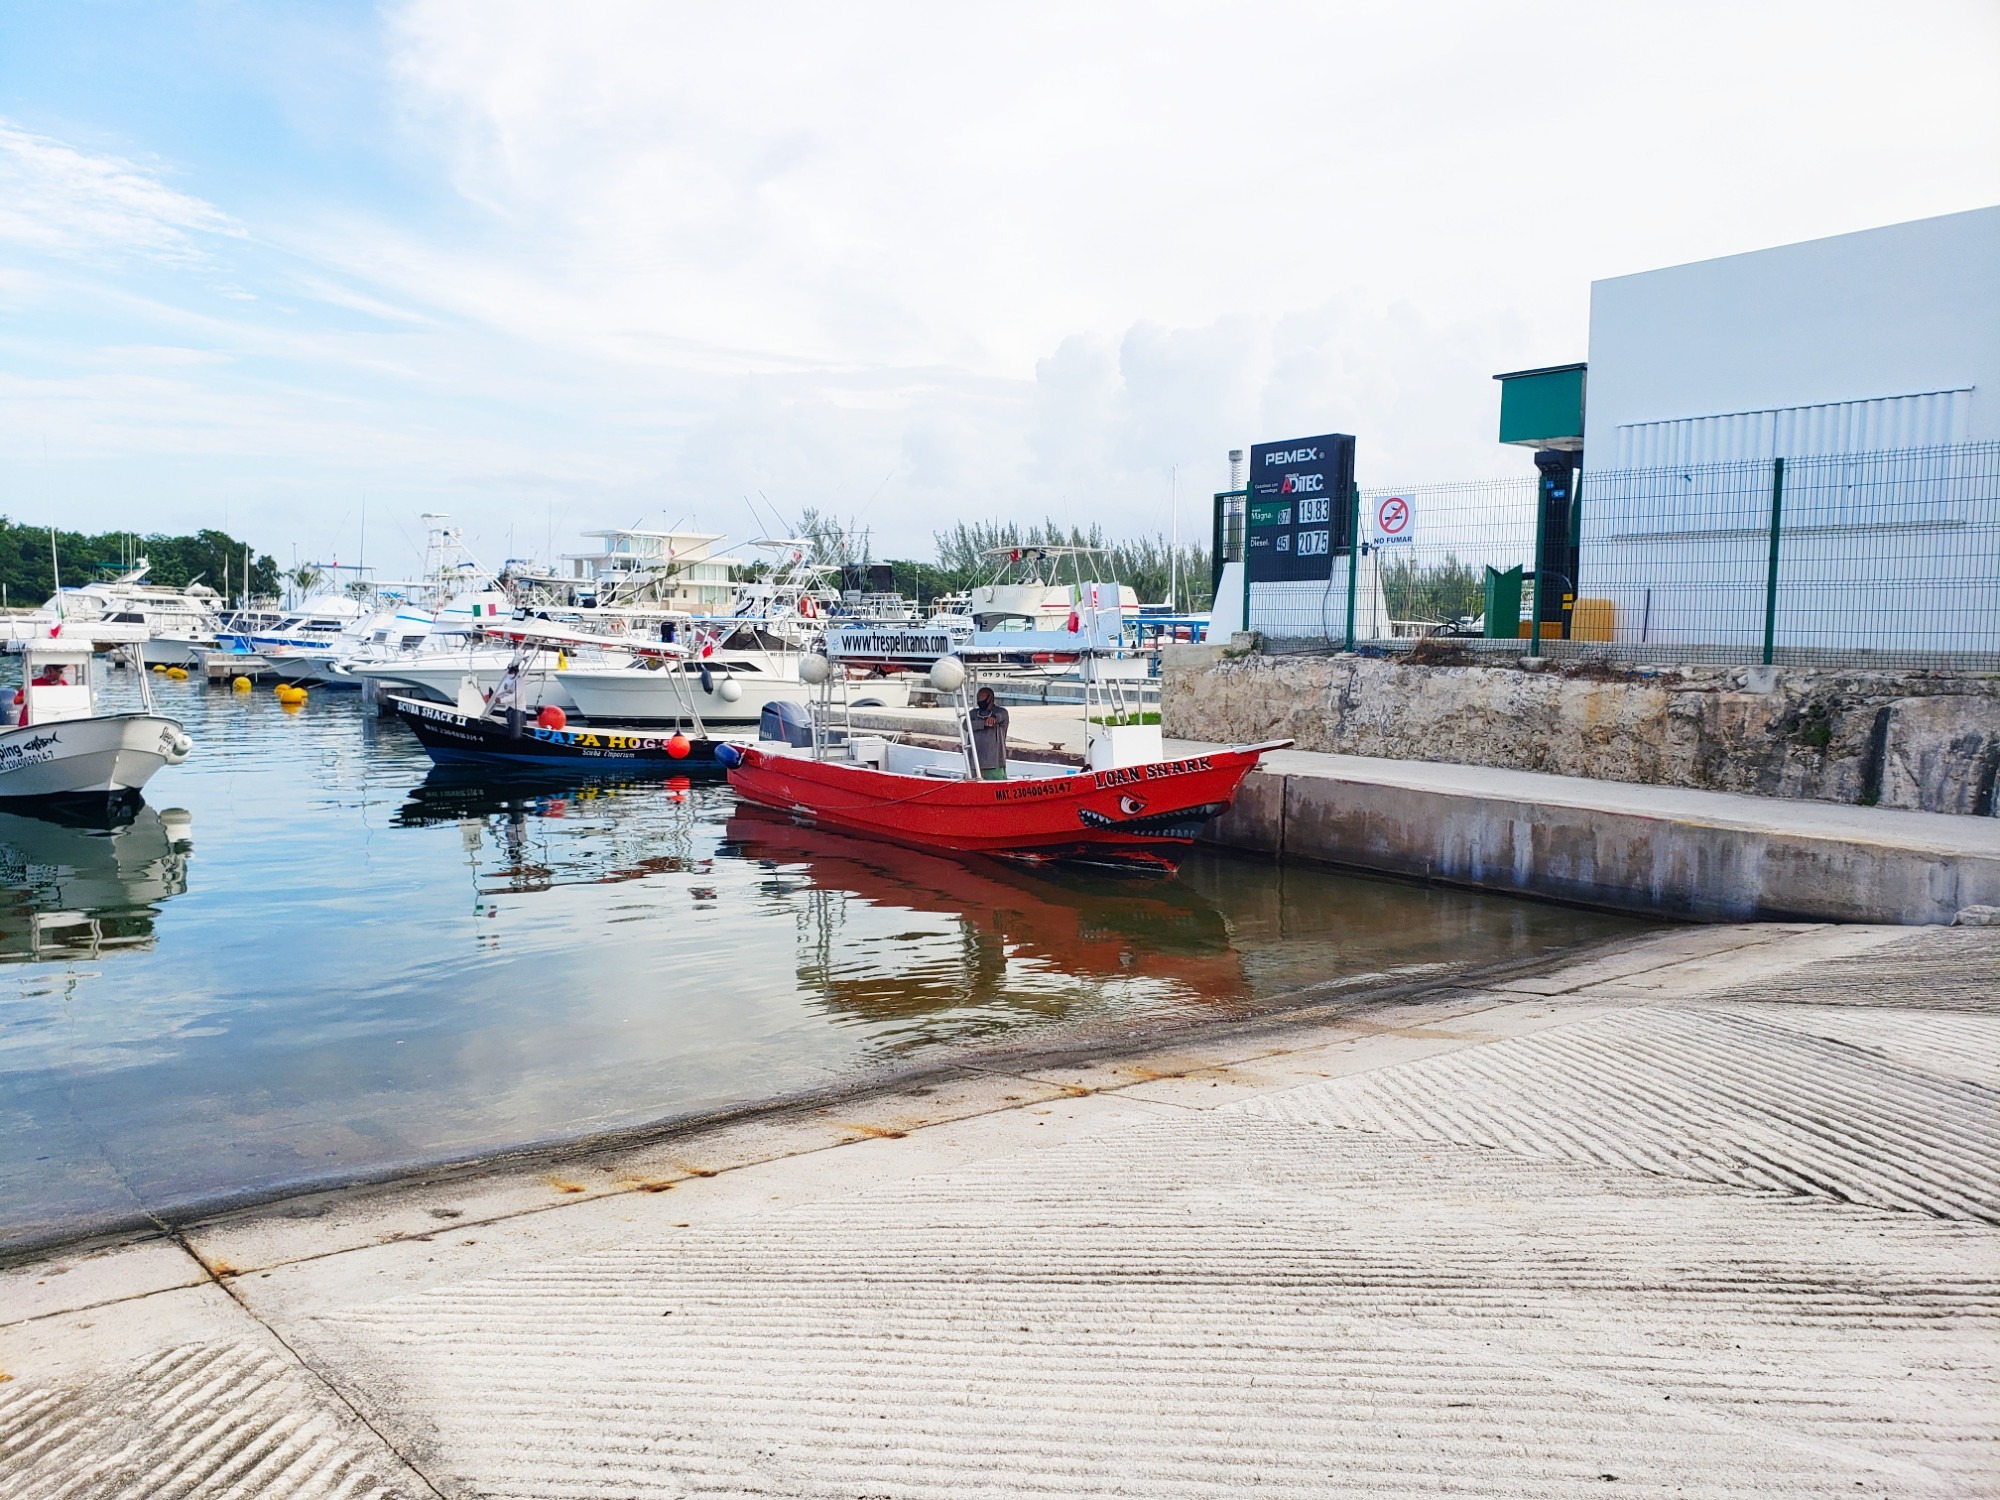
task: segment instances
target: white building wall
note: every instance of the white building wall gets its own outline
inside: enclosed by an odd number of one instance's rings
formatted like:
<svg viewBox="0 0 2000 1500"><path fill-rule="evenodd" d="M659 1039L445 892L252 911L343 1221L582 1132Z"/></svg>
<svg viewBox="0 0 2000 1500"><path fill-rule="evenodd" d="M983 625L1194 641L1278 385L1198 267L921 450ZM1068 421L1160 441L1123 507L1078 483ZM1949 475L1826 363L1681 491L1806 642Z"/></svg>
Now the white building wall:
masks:
<svg viewBox="0 0 2000 1500"><path fill-rule="evenodd" d="M1698 465L1735 461L1952 445L1969 441L1973 390L1962 389L1626 424L1613 430L1613 450L1603 467L1621 469Z"/></svg>
<svg viewBox="0 0 2000 1500"><path fill-rule="evenodd" d="M1672 422L1873 405L1956 392L1954 442L2000 439L2000 206L1594 282L1592 288L1585 462L1597 467L1623 467L1620 430ZM1836 426L1881 419L1841 412L1830 417ZM1718 459L1772 457L1764 451L1716 452Z"/></svg>
<svg viewBox="0 0 2000 1500"><path fill-rule="evenodd" d="M2000 517L2000 488L1987 465L1904 463L1849 470L1812 459L2000 440L2000 206L1594 283L1592 293L1580 593L1613 601L1617 640L1649 644L1761 645L1769 540L1771 458L1789 460L1778 608L1779 646L2000 651L2000 581L1990 529ZM1743 466L1720 475L1700 468L1717 463Z"/></svg>

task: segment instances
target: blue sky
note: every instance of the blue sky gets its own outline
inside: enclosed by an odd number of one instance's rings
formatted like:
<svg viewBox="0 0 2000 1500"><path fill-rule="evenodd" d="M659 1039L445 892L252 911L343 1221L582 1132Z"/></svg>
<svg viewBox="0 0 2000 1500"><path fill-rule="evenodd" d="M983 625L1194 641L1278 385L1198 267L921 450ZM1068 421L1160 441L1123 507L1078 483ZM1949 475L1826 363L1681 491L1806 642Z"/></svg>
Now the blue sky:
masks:
<svg viewBox="0 0 2000 1500"><path fill-rule="evenodd" d="M0 510L19 519L149 531L225 524L281 557L358 555L393 573L413 566L423 510L450 511L488 560L574 548L584 527L689 522L740 537L757 530L742 496L860 516L883 553L926 555L931 530L961 516L1098 518L1115 531L1164 530L1173 471L1197 533L1231 445L1330 428L1356 431L1366 482L1418 482L1522 471L1527 458L1494 445L1494 371L1582 356L1589 279L2000 200L2000 114L1990 105L2000 14L1990 3L1578 5L696 6L441 0L387 6L70 3L0 7Z"/></svg>

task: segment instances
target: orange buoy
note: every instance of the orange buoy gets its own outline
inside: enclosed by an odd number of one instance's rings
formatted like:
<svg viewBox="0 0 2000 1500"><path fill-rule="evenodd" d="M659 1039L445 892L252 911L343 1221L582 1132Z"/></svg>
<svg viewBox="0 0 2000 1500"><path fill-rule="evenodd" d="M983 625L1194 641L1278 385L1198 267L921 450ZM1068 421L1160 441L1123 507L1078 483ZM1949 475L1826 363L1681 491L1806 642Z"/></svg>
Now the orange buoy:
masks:
<svg viewBox="0 0 2000 1500"><path fill-rule="evenodd" d="M691 749L691 742L682 734L677 732L667 740L665 747L670 758L678 760L686 758L689 754Z"/></svg>
<svg viewBox="0 0 2000 1500"><path fill-rule="evenodd" d="M566 715L563 709L554 705L547 705L542 708L537 716L536 723L542 728L552 730L563 730L566 726Z"/></svg>

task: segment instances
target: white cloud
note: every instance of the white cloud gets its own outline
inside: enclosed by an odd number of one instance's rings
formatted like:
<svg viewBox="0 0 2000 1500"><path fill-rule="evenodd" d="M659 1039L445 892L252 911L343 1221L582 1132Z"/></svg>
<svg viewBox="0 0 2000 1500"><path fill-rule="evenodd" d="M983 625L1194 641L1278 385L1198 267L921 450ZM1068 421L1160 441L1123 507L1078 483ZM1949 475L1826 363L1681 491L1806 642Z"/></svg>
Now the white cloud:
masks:
<svg viewBox="0 0 2000 1500"><path fill-rule="evenodd" d="M169 188L142 167L116 157L92 154L0 121L0 239L34 251L99 255L128 254L187 264L204 259L203 235L241 235L241 227L211 204Z"/></svg>
<svg viewBox="0 0 2000 1500"><path fill-rule="evenodd" d="M2000 127L1984 101L2000 16L1987 1L1913 0L1891 16L1858 0L1632 9L1561 0L1524 4L1127 4L662 6L645 1L414 0L385 12L381 42L397 153L391 187L372 194L365 170L290 184L282 201L227 196L195 162L182 169L233 214L164 186L161 173L3 127L0 236L65 259L0 281L11 310L76 309L109 345L211 350L155 384L114 377L118 356L41 335L12 411L0 410L0 465L32 454L109 524L129 524L130 475L144 471L161 514L196 519L222 492L277 545L372 492L375 506L448 509L491 537L651 517L749 531L742 493L863 516L882 552L922 553L932 530L960 517L1070 515L1121 531L1163 528L1173 465L1192 526L1233 445L1338 427L1357 433L1364 480L1397 483L1518 472L1526 459L1494 444L1495 371L1581 356L1590 278L1960 208L2000 195ZM256 302L219 300L203 244L256 226L229 278ZM384 139L329 114L318 137Z"/></svg>

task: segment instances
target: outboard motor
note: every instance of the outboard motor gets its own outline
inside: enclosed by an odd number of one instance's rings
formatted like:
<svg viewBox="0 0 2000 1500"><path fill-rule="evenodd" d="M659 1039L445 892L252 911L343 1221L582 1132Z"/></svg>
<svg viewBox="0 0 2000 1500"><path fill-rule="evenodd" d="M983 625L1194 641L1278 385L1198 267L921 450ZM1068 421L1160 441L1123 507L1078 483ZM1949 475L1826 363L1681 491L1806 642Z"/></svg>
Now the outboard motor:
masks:
<svg viewBox="0 0 2000 1500"><path fill-rule="evenodd" d="M760 715L759 739L777 741L794 747L809 747L813 741L811 718L806 707L796 702L786 701L772 701L763 705Z"/></svg>

